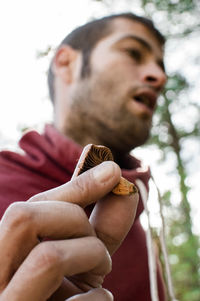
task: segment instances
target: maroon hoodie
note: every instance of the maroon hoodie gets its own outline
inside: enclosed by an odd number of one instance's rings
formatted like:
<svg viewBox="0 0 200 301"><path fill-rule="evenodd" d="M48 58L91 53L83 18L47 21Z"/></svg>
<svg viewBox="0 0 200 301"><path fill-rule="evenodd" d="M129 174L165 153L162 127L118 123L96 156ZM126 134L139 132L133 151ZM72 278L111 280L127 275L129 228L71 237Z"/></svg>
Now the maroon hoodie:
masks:
<svg viewBox="0 0 200 301"><path fill-rule="evenodd" d="M13 202L20 201L25 201L35 194L59 186L70 180L82 150L82 148L73 141L60 134L52 125L46 125L44 134L41 135L35 131L31 131L25 134L19 142L22 152L18 153L7 151L0 152L0 215L2 216L7 207ZM144 208L140 199L138 207L135 221L126 238L118 250L113 256L113 268L111 273L105 278L104 287L109 289L114 295L116 301L151 301L150 291L148 265L146 243L145 233L141 226L138 218ZM147 189L150 173L148 169L142 169L140 161L131 156L128 157L129 163L129 169L122 170L122 175L133 183L138 178L144 183ZM160 301L164 301L164 290L160 274L158 271L158 284Z"/></svg>

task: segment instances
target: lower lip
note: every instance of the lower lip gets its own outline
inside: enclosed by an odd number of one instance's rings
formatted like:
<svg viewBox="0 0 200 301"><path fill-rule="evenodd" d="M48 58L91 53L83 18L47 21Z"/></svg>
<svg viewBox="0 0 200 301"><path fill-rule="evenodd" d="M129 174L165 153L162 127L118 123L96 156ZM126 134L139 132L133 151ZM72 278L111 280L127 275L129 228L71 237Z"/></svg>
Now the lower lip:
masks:
<svg viewBox="0 0 200 301"><path fill-rule="evenodd" d="M127 104L129 111L133 113L133 114L138 116L140 117L147 118L151 118L153 114L154 110L152 109L151 109L144 104L136 101L137 100L132 99L131 98Z"/></svg>

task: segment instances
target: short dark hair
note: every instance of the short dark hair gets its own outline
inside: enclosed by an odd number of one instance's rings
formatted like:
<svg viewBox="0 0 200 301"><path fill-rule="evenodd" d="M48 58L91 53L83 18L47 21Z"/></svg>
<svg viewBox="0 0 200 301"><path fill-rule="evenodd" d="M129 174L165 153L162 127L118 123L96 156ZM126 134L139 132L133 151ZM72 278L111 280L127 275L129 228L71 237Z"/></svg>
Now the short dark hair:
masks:
<svg viewBox="0 0 200 301"><path fill-rule="evenodd" d="M142 16L138 16L132 13L123 13L117 14L107 16L100 19L94 20L73 30L70 34L66 36L60 44L58 48L64 45L70 45L74 49L82 51L82 65L81 74L82 78L86 77L90 72L90 64L89 62L91 53L98 41L107 36L111 33L113 29L111 25L111 21L117 18L124 18L129 19L133 21L141 23L147 27L155 36L161 45L164 45L165 39L163 35L156 28L151 20ZM53 87L54 79L54 75L52 71L51 64L48 73L48 79L49 95L52 102L54 102L54 85Z"/></svg>

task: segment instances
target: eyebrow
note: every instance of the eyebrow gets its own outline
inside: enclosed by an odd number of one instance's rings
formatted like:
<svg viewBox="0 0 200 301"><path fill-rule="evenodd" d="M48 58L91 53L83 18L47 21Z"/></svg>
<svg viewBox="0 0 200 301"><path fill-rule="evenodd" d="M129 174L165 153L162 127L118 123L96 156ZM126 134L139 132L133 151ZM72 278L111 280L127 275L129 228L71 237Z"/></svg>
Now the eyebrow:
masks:
<svg viewBox="0 0 200 301"><path fill-rule="evenodd" d="M141 45L149 51L152 51L152 48L148 42L147 42L143 39L137 36L133 35L128 35L124 36L120 39L117 41L117 43L127 39L139 42Z"/></svg>

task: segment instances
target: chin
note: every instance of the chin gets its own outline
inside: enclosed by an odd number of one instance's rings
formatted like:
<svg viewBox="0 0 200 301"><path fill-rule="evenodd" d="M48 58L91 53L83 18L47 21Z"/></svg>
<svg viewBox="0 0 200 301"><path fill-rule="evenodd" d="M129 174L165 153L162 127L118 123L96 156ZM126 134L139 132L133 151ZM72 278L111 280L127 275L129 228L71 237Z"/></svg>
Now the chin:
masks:
<svg viewBox="0 0 200 301"><path fill-rule="evenodd" d="M144 145L146 143L150 136L150 130L149 128L144 130L139 131L135 131L133 132L128 136L127 134L125 141L122 142L122 145L128 149L128 151L130 151L135 148ZM142 134L139 134L140 133Z"/></svg>
<svg viewBox="0 0 200 301"><path fill-rule="evenodd" d="M112 130L108 129L104 131L104 135L102 135L102 131L101 130L101 134L98 138L98 144L101 144L106 146L116 153L120 153L123 154L128 153L133 149L146 143L146 142L149 138L150 134L150 130L151 126L148 124L143 122L138 124L139 123L130 124L129 122L128 126L123 127Z"/></svg>
<svg viewBox="0 0 200 301"><path fill-rule="evenodd" d="M129 139L118 139L118 143L113 143L112 145L109 143L107 143L107 145L110 149L115 151L115 153L127 154L135 148L141 146L145 144L149 138L149 132L148 135L140 137L129 137Z"/></svg>

